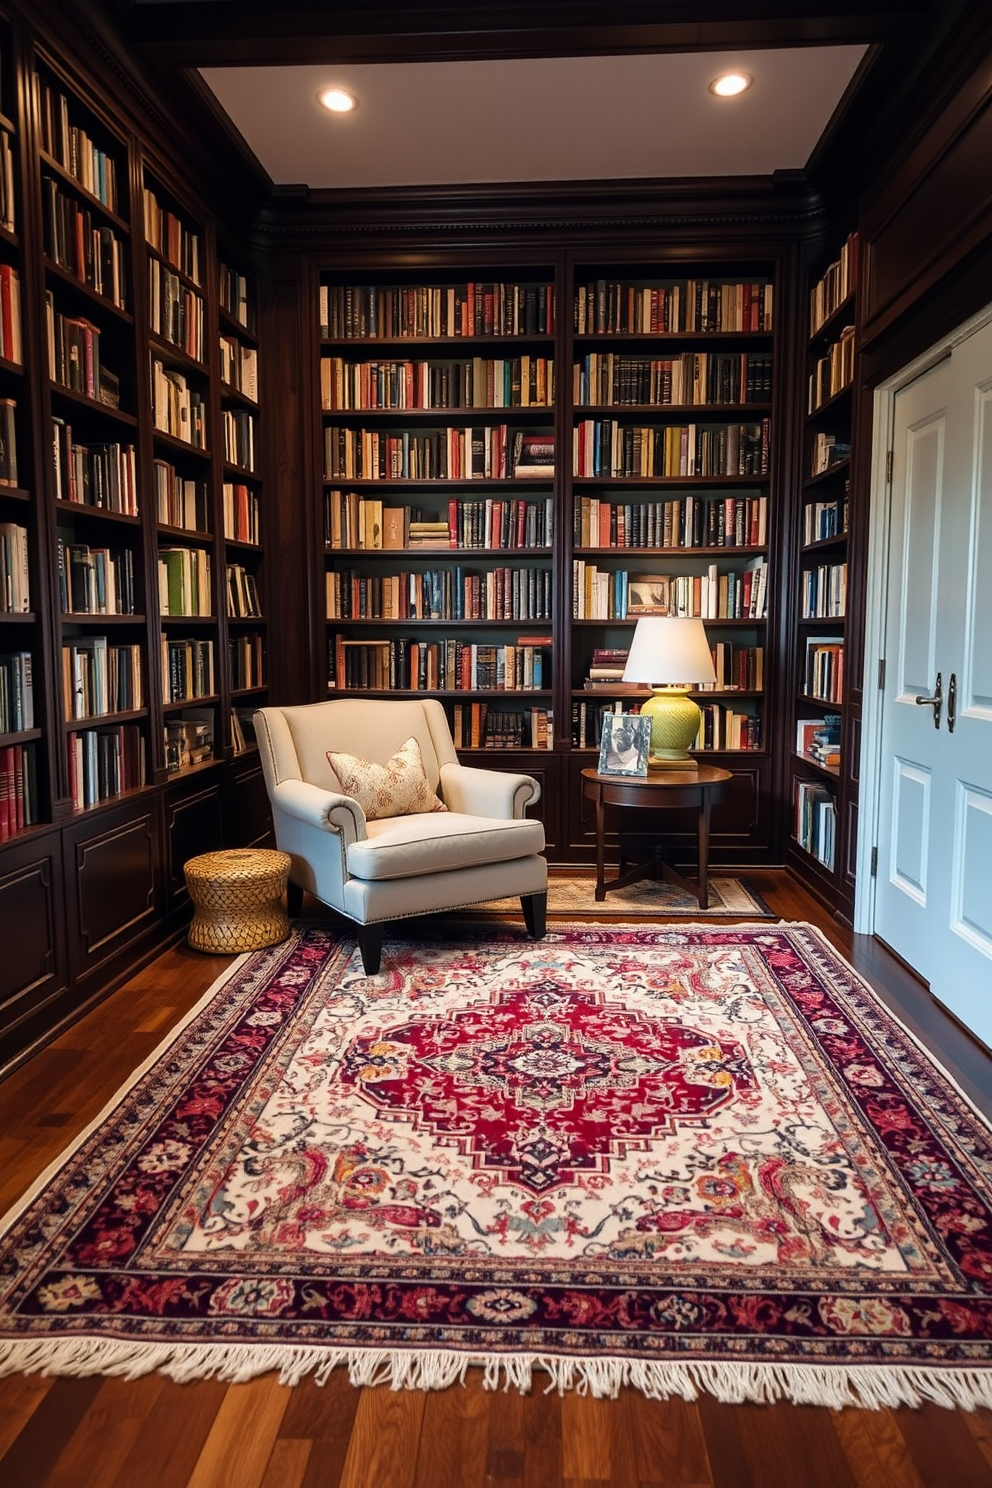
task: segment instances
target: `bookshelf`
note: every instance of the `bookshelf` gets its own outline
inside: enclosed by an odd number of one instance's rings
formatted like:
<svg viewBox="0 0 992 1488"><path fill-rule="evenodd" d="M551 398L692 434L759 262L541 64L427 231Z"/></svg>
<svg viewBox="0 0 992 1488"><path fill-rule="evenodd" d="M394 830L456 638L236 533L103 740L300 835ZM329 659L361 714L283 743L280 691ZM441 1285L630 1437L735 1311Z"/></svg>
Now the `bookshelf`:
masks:
<svg viewBox="0 0 992 1488"><path fill-rule="evenodd" d="M603 711L636 710L648 693L618 682L637 614L659 609L705 617L720 681L704 696L699 751L716 764L738 763L740 791L733 817L760 823L740 833L745 858L767 850L770 753L764 705L771 511L772 356L775 339L773 265L702 265L696 275L657 264L576 263L563 267L466 270L363 278L355 269L324 270L319 289L319 398L327 693L430 691L444 702L460 754L542 775L542 808L556 861L591 861L595 843L581 817L580 769L596 762Z"/></svg>
<svg viewBox="0 0 992 1488"><path fill-rule="evenodd" d="M325 277L320 286L320 377L327 694L430 691L444 702L457 748L469 754L546 753L554 748L552 664L554 519L555 309L553 274L548 267L528 267L492 278L416 278L369 285L349 276Z"/></svg>
<svg viewBox="0 0 992 1488"><path fill-rule="evenodd" d="M824 268L822 261L809 285L806 419L803 449L804 467L798 521L798 583L795 606L797 651L795 660L790 761L791 816L788 855L791 866L827 901L840 908L850 893L844 882L845 751L850 733L847 717L850 680L847 675L848 537L851 526L851 461L856 342L859 247L857 233L849 234Z"/></svg>

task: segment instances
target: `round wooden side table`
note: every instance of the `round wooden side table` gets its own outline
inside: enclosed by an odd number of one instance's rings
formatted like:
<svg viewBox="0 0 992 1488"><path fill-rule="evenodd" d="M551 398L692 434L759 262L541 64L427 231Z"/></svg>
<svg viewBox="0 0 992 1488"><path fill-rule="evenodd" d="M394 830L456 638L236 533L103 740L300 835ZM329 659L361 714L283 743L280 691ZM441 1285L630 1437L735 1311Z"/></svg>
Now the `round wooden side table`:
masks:
<svg viewBox="0 0 992 1488"><path fill-rule="evenodd" d="M645 778L602 775L590 767L581 771L583 800L589 800L595 808L597 864L595 899L602 902L609 890L625 886L647 876L647 869L641 865L607 882L605 875L605 807L653 809L695 808L697 815L697 884L690 885L667 864L665 874L681 885L697 892L700 909L708 908L708 853L711 798L733 777L731 772L718 767L701 764L693 770L653 771Z"/></svg>
<svg viewBox="0 0 992 1488"><path fill-rule="evenodd" d="M203 854L187 861L184 866L185 879L194 908L194 916L188 932L188 945L199 951L218 954L232 954L264 948L285 940L291 931L283 900L291 864L290 855L279 851L263 849L227 849Z"/></svg>

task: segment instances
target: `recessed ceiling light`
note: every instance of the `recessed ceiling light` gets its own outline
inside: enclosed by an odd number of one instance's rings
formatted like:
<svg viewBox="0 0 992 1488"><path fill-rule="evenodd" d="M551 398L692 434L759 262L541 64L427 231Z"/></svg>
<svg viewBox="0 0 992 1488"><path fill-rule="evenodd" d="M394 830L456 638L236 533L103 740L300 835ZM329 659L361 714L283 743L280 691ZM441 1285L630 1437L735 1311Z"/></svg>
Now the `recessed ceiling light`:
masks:
<svg viewBox="0 0 992 1488"><path fill-rule="evenodd" d="M318 100L322 106L330 112L342 114L354 111L357 106L357 100L351 93L341 87L330 87L321 91L318 95Z"/></svg>
<svg viewBox="0 0 992 1488"><path fill-rule="evenodd" d="M747 73L735 71L720 75L710 83L709 88L712 93L720 97L732 97L744 92L751 86L752 78Z"/></svg>

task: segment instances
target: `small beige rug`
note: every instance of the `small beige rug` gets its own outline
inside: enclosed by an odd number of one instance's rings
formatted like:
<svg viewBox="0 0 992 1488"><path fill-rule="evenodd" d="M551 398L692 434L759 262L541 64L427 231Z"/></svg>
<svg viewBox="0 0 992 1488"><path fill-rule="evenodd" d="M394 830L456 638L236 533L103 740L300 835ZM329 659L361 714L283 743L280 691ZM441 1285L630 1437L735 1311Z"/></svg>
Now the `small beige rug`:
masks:
<svg viewBox="0 0 992 1488"><path fill-rule="evenodd" d="M711 916L775 918L773 913L760 897L739 878L709 876L709 909L701 910L696 895L666 881L647 879L621 889L609 890L602 901L595 900L595 878L591 876L562 876L550 874L548 886L548 914L585 916L597 914L654 917L683 917L701 918ZM465 913L487 910L521 914L518 898L505 898L480 904Z"/></svg>

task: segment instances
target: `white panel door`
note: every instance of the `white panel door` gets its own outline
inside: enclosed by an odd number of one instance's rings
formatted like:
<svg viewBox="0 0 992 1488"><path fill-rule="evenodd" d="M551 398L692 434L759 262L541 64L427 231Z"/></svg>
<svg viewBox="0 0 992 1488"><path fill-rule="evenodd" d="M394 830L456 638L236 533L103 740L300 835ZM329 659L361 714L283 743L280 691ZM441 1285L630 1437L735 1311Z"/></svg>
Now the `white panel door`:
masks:
<svg viewBox="0 0 992 1488"><path fill-rule="evenodd" d="M955 346L950 356L895 395L885 640L886 680L881 709L881 761L875 931L929 982L933 993L992 1045L992 324ZM934 696L939 673L942 695L940 711L916 698Z"/></svg>

